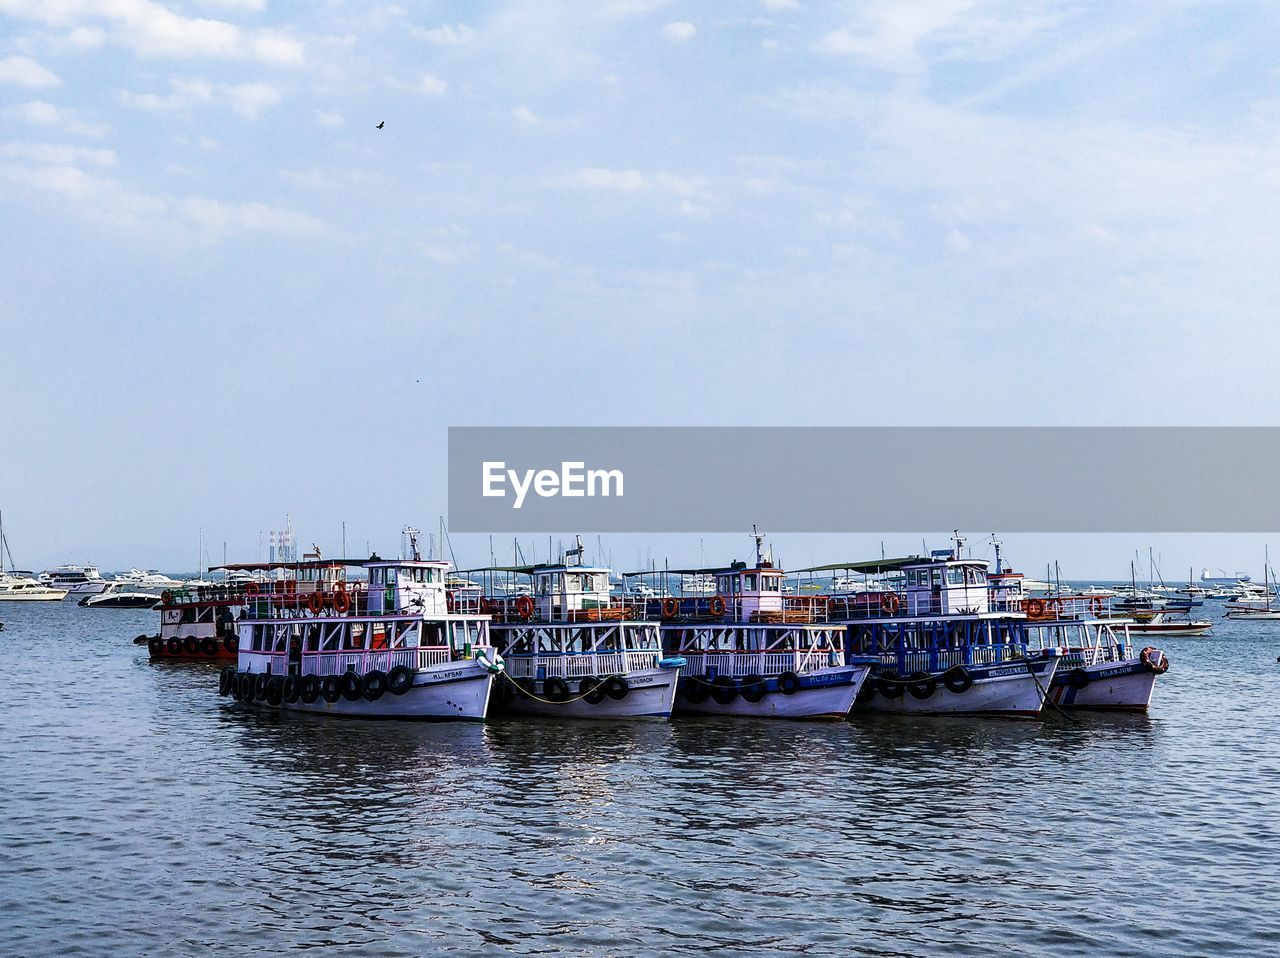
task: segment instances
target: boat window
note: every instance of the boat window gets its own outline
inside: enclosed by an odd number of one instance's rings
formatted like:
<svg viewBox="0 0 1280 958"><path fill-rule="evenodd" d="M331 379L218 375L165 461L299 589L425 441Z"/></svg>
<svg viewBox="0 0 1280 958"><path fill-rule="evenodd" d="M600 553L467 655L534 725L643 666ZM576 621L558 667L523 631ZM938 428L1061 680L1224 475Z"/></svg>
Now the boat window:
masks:
<svg viewBox="0 0 1280 958"><path fill-rule="evenodd" d="M370 570L369 579L371 585L382 585L384 581L384 570L381 568L375 568Z"/></svg>
<svg viewBox="0 0 1280 958"><path fill-rule="evenodd" d="M781 578L777 576L762 576L762 589L765 591L771 591L775 592L780 590Z"/></svg>
<svg viewBox="0 0 1280 958"><path fill-rule="evenodd" d="M757 588L756 583L757 578L755 574L748 574L744 576L744 591L756 591Z"/></svg>
<svg viewBox="0 0 1280 958"><path fill-rule="evenodd" d="M577 593L582 591L582 577L578 574L566 574L566 591L570 593Z"/></svg>
<svg viewBox="0 0 1280 958"><path fill-rule="evenodd" d="M947 569L947 583L953 585L960 585L964 583L964 568L959 566L952 566Z"/></svg>

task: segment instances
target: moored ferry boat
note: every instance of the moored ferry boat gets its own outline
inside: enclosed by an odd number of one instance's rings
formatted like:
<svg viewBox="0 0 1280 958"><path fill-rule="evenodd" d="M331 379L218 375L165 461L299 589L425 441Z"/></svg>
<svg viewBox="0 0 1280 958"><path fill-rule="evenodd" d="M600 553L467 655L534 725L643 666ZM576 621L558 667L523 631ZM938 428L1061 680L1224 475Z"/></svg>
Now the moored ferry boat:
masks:
<svg viewBox="0 0 1280 958"><path fill-rule="evenodd" d="M101 575L98 569L92 566L64 565L42 572L39 577L40 581L55 589L64 589L70 595L80 596L101 594L107 587L108 583Z"/></svg>
<svg viewBox="0 0 1280 958"><path fill-rule="evenodd" d="M753 567L741 561L724 568L665 571L663 576L710 578L715 588L709 596L700 588L691 596L670 596L649 604L660 617L663 648L669 656L684 660L675 706L677 714L816 720L843 720L848 715L871 669L871 659L847 659L843 643L844 628L826 622L825 601L821 597L783 595L785 574L762 549L763 536L755 532L756 556ZM653 571L631 575L654 576Z"/></svg>
<svg viewBox="0 0 1280 958"><path fill-rule="evenodd" d="M493 689L493 707L496 714L593 719L668 718L672 712L681 661L663 655L658 620L646 614L644 606L611 595L610 568L583 565L581 543L566 554L563 563L467 570L463 575L481 575L484 585L479 597L469 592L449 593L453 608L485 612L492 616L491 635L505 666Z"/></svg>
<svg viewBox="0 0 1280 958"><path fill-rule="evenodd" d="M874 657L878 664L860 705L873 711L926 714L980 714L1039 717L1060 661L1060 651L1054 648L1028 649L1022 627L1026 616L1016 605L1025 580L1007 572L998 581L1001 587L993 600L985 560L962 558L963 539L957 536L955 548L929 555L825 567L880 574L899 572L903 575L902 591L829 596L829 618L848 625L847 646L852 654Z"/></svg>
<svg viewBox="0 0 1280 958"><path fill-rule="evenodd" d="M249 595L238 623L239 643L237 666L223 668L218 691L244 705L351 717L484 721L493 677L502 671L502 661L489 641L489 617L449 611L444 585L449 563L420 559L415 548L411 559L336 562L343 566L357 565L367 572L367 582L335 581L331 592L320 588Z"/></svg>
<svg viewBox="0 0 1280 958"><path fill-rule="evenodd" d="M1059 596L1052 605L1029 609L1024 629L1028 649L1033 652L1048 649L1059 650L1062 659L1050 685L1050 699L1055 705L1065 708L1123 711L1147 711L1157 678L1169 670L1170 660L1163 650L1150 646L1135 652L1130 633L1133 624L1130 620L1099 616L1096 604L1091 596Z"/></svg>

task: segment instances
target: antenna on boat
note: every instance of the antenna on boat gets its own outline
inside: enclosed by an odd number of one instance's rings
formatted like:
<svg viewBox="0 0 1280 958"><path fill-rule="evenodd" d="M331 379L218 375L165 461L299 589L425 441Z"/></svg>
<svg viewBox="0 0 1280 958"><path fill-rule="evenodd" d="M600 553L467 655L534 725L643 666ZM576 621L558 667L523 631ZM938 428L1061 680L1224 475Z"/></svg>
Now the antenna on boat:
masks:
<svg viewBox="0 0 1280 958"><path fill-rule="evenodd" d="M757 526L753 524L752 536L755 541L756 563L756 568L762 568L764 564L765 558L763 548L763 543L765 538L765 534L758 531Z"/></svg>
<svg viewBox="0 0 1280 958"><path fill-rule="evenodd" d="M993 547L995 557L994 561L995 567L995 573L999 574L1003 571L1002 566L1001 549L1002 543L993 531L990 537L990 543Z"/></svg>
<svg viewBox="0 0 1280 958"><path fill-rule="evenodd" d="M966 539L959 534L958 530L954 529L952 539L955 544L953 555L953 559L960 560L963 556L962 551Z"/></svg>
<svg viewBox="0 0 1280 958"><path fill-rule="evenodd" d="M420 531L410 526L406 526L402 531L402 539L401 558L408 558L414 561L420 561L421 559L418 542L418 538ZM405 543L406 538L408 543L408 548L409 555L406 556Z"/></svg>
<svg viewBox="0 0 1280 958"><path fill-rule="evenodd" d="M580 565L584 564L584 548L580 535L575 534L575 548L565 552L564 556L566 565L568 565L570 556L576 557L577 562L575 564Z"/></svg>

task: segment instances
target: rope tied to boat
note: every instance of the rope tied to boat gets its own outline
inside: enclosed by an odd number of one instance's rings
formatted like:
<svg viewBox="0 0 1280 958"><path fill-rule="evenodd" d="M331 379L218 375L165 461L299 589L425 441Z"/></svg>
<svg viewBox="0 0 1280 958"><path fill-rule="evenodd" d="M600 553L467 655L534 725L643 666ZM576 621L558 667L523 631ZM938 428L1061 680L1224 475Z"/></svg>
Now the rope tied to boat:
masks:
<svg viewBox="0 0 1280 958"><path fill-rule="evenodd" d="M507 679L518 692L535 701L549 705L565 705L584 700L587 696L593 694L599 687L612 678L622 678L625 682L625 675L618 673L600 676L596 687L570 698L559 701L550 700L540 696L520 683L507 672L503 671L499 676Z"/></svg>

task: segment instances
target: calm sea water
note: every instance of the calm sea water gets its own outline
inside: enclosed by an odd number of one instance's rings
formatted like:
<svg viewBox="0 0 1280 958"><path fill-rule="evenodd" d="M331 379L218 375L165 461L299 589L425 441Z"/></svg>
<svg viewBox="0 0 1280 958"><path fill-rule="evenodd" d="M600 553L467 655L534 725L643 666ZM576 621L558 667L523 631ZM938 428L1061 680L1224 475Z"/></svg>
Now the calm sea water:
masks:
<svg viewBox="0 0 1280 958"><path fill-rule="evenodd" d="M151 665L129 639L156 626L154 613L81 609L70 603L0 606L0 955L234 955L264 952L400 955L495 952L546 955L732 954L873 955L1255 955L1280 953L1280 708L1280 625L1222 622L1210 638L1167 640L1174 667L1158 686L1151 716L1048 718L1041 721L862 717L838 726L680 719L669 724L505 722L482 726L367 723L241 713L216 696L216 667Z"/></svg>

